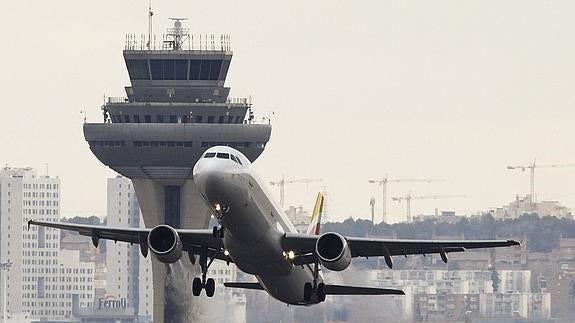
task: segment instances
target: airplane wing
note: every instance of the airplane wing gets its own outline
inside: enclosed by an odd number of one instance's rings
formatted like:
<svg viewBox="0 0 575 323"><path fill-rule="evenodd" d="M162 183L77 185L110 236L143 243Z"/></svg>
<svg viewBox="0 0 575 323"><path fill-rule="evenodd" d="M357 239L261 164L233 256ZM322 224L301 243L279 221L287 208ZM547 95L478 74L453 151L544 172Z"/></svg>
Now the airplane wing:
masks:
<svg viewBox="0 0 575 323"><path fill-rule="evenodd" d="M143 255L147 257L147 238L151 228L145 228L113 227L96 225L73 224L54 222L46 222L30 220L28 226L33 225L51 228L73 231L85 236L91 237L93 243L97 248L99 239L102 239L139 244ZM192 254L199 254L202 248L205 247L211 252L208 254L217 254L215 258L229 262L233 262L230 257L225 256L223 249L223 244L221 238L213 236L213 231L208 229L175 229L178 233L182 242L184 250Z"/></svg>
<svg viewBox="0 0 575 323"><path fill-rule="evenodd" d="M447 260L447 254L451 252L462 252L469 249L504 247L519 245L518 242L511 240L421 240L399 239L360 238L356 237L345 237L349 246L352 257L385 257L389 267L391 267L391 256L403 255L426 254L440 254L445 263ZM282 246L284 250L294 251L295 255L294 264L299 265L312 263L316 261L315 255L315 244L320 235L309 235L293 233L286 233L282 240Z"/></svg>

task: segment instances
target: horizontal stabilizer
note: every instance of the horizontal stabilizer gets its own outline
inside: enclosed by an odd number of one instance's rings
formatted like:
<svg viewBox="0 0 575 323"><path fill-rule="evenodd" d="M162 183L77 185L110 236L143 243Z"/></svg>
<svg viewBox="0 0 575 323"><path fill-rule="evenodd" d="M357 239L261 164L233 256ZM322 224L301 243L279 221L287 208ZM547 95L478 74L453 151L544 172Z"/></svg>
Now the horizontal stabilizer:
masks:
<svg viewBox="0 0 575 323"><path fill-rule="evenodd" d="M406 295L402 290L392 289L379 288L361 287L350 286L332 285L325 285L325 289L326 295Z"/></svg>
<svg viewBox="0 0 575 323"><path fill-rule="evenodd" d="M237 282L225 282L224 285L225 287L236 288L246 289L259 290L263 290L263 288L259 283Z"/></svg>

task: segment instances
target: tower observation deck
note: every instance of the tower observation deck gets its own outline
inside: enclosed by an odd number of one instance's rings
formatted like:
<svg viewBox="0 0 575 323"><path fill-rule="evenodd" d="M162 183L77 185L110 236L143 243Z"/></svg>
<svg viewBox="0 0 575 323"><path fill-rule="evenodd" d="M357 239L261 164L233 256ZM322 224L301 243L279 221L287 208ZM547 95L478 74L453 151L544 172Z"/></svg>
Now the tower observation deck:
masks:
<svg viewBox="0 0 575 323"><path fill-rule="evenodd" d="M224 85L233 55L229 37L224 35L217 37L210 35L192 36L182 25L182 19L174 19L174 27L169 29L157 46L155 39L127 35L123 55L131 84L125 88L126 96L121 98L108 98L102 108L103 123L85 123L83 127L84 136L93 154L104 164L124 176L131 179L135 189L146 226L151 227L161 224L168 224L177 228L207 228L211 213L204 204L192 180L192 168L205 150L216 145L226 145L238 149L253 162L263 152L271 134L271 124L258 124L254 122L251 101L246 98L229 98L230 88ZM182 302L182 289L189 294L191 289L175 286L176 282L185 282L188 276L153 259L154 307L154 322L176 322L189 320L178 306L191 306ZM182 259L183 265L191 267L190 260ZM166 280L168 272L179 277Z"/></svg>
<svg viewBox="0 0 575 323"><path fill-rule="evenodd" d="M131 83L126 89L126 98L109 98L102 108L105 118L103 123L85 123L84 128L85 138L96 157L105 164L124 176L131 178L150 178L166 184L180 184L191 175L191 170L201 154L208 148L217 145L227 145L242 151L252 162L262 153L271 134L271 126L267 124L256 124L252 122L251 103L248 98L229 98L230 88L224 85L233 54L230 47L229 36L221 35L217 44L213 35L194 37L188 34L186 29L181 27L181 20L176 20L174 28L169 28L159 50L147 45L142 41L136 41L135 35L128 35L123 53Z"/></svg>

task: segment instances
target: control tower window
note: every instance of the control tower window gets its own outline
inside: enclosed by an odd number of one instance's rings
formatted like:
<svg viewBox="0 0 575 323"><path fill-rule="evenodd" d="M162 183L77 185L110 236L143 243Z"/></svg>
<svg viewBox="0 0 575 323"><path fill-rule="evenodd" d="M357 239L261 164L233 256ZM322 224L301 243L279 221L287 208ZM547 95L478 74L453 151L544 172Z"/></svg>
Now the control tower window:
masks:
<svg viewBox="0 0 575 323"><path fill-rule="evenodd" d="M211 60L204 60L201 62L201 66L199 79L202 80L208 80L210 75Z"/></svg>
<svg viewBox="0 0 575 323"><path fill-rule="evenodd" d="M160 59L151 59L150 62L150 69L152 73L152 80L186 80L188 71L188 60Z"/></svg>
<svg viewBox="0 0 575 323"><path fill-rule="evenodd" d="M190 61L189 72L189 79L192 80L198 80L199 78L200 71L201 65L201 60L192 60Z"/></svg>
<svg viewBox="0 0 575 323"><path fill-rule="evenodd" d="M163 80L163 64L162 60L157 59L154 59L150 60L150 68L153 80Z"/></svg>
<svg viewBox="0 0 575 323"><path fill-rule="evenodd" d="M210 68L210 74L209 79L212 80L218 80L219 78L221 68L222 64L222 60L212 60Z"/></svg>
<svg viewBox="0 0 575 323"><path fill-rule="evenodd" d="M218 80L220 73L223 61L221 60L191 60L189 68L189 80Z"/></svg>
<svg viewBox="0 0 575 323"><path fill-rule="evenodd" d="M175 60L175 79L178 80L187 80L188 70L188 60Z"/></svg>
<svg viewBox="0 0 575 323"><path fill-rule="evenodd" d="M136 80L149 80L150 78L148 67L148 61L144 59L127 59L126 62L127 68L131 79Z"/></svg>
<svg viewBox="0 0 575 323"><path fill-rule="evenodd" d="M167 59L163 59L165 60L162 60L163 64L163 79L166 80L174 80L175 78L175 64L174 60Z"/></svg>

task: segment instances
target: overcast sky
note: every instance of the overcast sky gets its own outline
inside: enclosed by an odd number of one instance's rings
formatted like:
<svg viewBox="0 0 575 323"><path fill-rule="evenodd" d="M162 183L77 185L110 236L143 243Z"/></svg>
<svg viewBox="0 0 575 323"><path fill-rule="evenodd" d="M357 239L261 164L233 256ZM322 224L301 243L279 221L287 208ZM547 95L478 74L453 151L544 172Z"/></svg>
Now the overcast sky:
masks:
<svg viewBox="0 0 575 323"><path fill-rule="evenodd" d="M375 194L379 213L380 194L366 179L386 175L393 178L446 178L445 183L389 185L390 196L404 194L411 190L413 195L466 194L468 198L413 201L412 214L432 213L435 208L471 213L502 205L528 192L528 173L506 170L507 164L525 164L536 158L539 163L575 163L575 41L575 1L566 1L189 1L154 2L155 33L161 34L168 25L168 17L188 17L187 25L193 33L230 33L234 55L226 84L236 98L252 96L256 114L263 116L274 110L272 137L255 167L264 179L313 177L325 179L322 184L296 184L286 187L286 203L312 207L315 193L325 185L329 194L329 211L332 219L369 218L369 198ZM0 163L12 166L33 166L43 175L48 162L50 175L59 176L63 182L62 215L89 214L106 215L106 178L116 175L93 156L83 138L81 109L87 109L88 121L99 121L103 96L122 96L129 81L122 56L125 33L147 33L147 1L11 1L0 1L1 70ZM537 170L536 189L540 200L553 199L575 209L575 168ZM392 222L405 217L405 205L388 201Z"/></svg>

